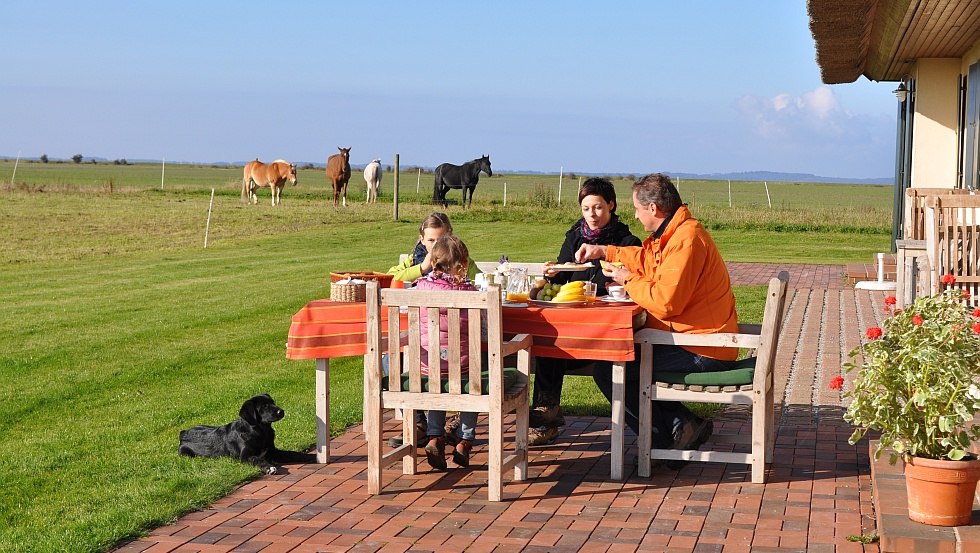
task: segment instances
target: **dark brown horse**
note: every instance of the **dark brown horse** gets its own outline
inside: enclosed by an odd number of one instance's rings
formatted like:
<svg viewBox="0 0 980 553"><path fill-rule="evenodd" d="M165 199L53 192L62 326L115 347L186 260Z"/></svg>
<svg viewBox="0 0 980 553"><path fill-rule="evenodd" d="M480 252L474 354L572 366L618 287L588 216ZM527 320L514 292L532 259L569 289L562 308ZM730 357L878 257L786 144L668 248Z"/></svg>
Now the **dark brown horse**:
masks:
<svg viewBox="0 0 980 553"><path fill-rule="evenodd" d="M347 188L351 174L351 168L349 162L349 153L351 148L344 148L338 147L340 153L332 155L327 159L326 174L327 178L332 182L334 205L337 206L339 197L342 195L343 199L343 206L346 206L346 202Z"/></svg>
<svg viewBox="0 0 980 553"><path fill-rule="evenodd" d="M444 207L448 206L446 199L446 192L451 188L462 189L462 198L461 205L467 206L466 202L467 192L469 192L469 206L471 207L473 193L478 182L480 171L485 172L488 176L492 176L491 164L488 154L480 158L464 163L461 167L448 163L443 163L436 168L435 175L433 198L434 203L442 203Z"/></svg>

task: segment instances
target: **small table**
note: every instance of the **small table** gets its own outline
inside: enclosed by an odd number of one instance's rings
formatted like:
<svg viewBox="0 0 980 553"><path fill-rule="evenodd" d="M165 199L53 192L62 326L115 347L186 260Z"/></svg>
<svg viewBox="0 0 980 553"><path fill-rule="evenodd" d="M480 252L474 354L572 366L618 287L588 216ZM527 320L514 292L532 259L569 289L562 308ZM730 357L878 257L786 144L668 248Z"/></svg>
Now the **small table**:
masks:
<svg viewBox="0 0 980 553"><path fill-rule="evenodd" d="M642 307L632 304L597 304L582 308L540 307L502 307L503 330L507 334L527 333L533 337L532 355L568 359L593 359L613 362L613 375L611 478L621 480L624 472L625 362L634 360L633 329L634 317L643 313ZM317 460L321 463L329 463L329 358L366 354L366 305L362 303L345 303L321 299L309 302L292 317L287 343L286 357L293 360L315 359L315 399L317 423Z"/></svg>

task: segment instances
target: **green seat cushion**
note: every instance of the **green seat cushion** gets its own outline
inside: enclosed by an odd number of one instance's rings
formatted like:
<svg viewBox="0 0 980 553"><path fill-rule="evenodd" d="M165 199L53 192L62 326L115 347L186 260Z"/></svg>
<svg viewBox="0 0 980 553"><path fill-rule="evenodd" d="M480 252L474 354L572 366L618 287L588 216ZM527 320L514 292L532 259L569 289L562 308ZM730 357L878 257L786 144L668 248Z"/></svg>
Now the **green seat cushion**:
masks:
<svg viewBox="0 0 980 553"><path fill-rule="evenodd" d="M521 373L515 368L503 368L503 388L505 391L520 381ZM489 371L483 371L481 376L483 396L489 394ZM443 377L441 383L443 393L449 393L449 382L448 377ZM409 378L408 374L402 374L402 391L407 390L409 386ZM423 374L422 383L423 391L428 391L428 385L429 381L427 376ZM469 393L469 380L463 381L463 393ZM382 388L388 390L388 375L382 379Z"/></svg>
<svg viewBox="0 0 980 553"><path fill-rule="evenodd" d="M706 386L738 386L752 384L753 382L756 358L752 357L737 362L732 369L722 371L704 372L654 372L654 381L675 384Z"/></svg>

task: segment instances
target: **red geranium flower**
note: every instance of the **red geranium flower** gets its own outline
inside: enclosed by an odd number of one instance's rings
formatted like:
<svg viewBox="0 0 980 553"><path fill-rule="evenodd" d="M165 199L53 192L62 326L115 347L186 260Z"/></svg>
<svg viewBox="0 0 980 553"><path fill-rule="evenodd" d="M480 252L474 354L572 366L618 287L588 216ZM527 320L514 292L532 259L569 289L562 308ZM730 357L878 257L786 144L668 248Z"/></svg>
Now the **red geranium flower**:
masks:
<svg viewBox="0 0 980 553"><path fill-rule="evenodd" d="M866 337L873 340L881 337L883 333L881 327L869 327L866 331Z"/></svg>
<svg viewBox="0 0 980 553"><path fill-rule="evenodd" d="M894 296L886 296L884 299L884 304L887 306L891 306L896 305L898 299Z"/></svg>
<svg viewBox="0 0 980 553"><path fill-rule="evenodd" d="M975 317L980 317L980 308L977 308L972 312L972 316Z"/></svg>
<svg viewBox="0 0 980 553"><path fill-rule="evenodd" d="M967 290L962 290L962 296L964 300L969 300L971 296L971 293Z"/></svg>
<svg viewBox="0 0 980 553"><path fill-rule="evenodd" d="M954 275L950 274L947 274L942 277L942 283L948 285L952 284L956 282L956 279Z"/></svg>
<svg viewBox="0 0 980 553"><path fill-rule="evenodd" d="M829 385L830 389L841 389L843 385L844 381L844 377L837 375L831 380Z"/></svg>
<svg viewBox="0 0 980 553"><path fill-rule="evenodd" d="M980 322L976 323L974 323L971 328L974 333L980 335Z"/></svg>
<svg viewBox="0 0 980 553"><path fill-rule="evenodd" d="M923 318L919 314L915 314L912 319L912 323L917 326L921 326L924 322Z"/></svg>

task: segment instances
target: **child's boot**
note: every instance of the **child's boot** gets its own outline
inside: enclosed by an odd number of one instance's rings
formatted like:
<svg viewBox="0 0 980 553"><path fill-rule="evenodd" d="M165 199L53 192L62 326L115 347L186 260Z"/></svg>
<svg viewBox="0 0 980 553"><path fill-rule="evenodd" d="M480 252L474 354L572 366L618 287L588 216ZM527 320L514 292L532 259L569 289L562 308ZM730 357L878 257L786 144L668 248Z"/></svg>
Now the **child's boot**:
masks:
<svg viewBox="0 0 980 553"><path fill-rule="evenodd" d="M430 437L428 443L424 449L428 463L434 470L443 471L447 470L447 463L445 457L445 440L443 436L437 437Z"/></svg>

